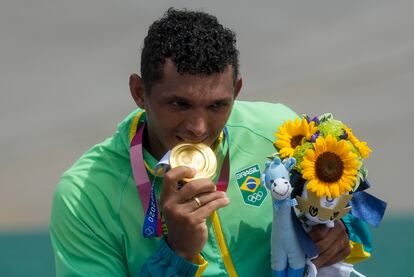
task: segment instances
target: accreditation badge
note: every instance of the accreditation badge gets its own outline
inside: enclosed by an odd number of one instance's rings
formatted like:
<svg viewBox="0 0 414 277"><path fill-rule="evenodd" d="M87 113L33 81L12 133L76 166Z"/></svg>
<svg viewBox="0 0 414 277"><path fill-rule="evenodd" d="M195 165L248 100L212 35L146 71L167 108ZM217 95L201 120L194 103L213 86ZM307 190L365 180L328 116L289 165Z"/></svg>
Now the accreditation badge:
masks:
<svg viewBox="0 0 414 277"><path fill-rule="evenodd" d="M260 207L266 197L268 192L265 187L260 185L260 181L261 175L260 168L258 164L256 164L241 170L235 173L235 177L241 193L243 200L245 204Z"/></svg>

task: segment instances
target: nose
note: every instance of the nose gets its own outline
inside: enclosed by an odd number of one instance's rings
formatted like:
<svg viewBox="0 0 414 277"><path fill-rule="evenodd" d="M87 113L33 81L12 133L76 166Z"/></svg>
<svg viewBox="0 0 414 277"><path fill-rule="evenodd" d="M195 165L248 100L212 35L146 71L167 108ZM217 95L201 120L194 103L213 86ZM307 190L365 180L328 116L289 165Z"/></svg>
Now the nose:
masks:
<svg viewBox="0 0 414 277"><path fill-rule="evenodd" d="M190 116L187 121L186 128L191 134L193 136L196 138L202 138L207 135L208 129L207 119L206 116L202 113L198 112Z"/></svg>

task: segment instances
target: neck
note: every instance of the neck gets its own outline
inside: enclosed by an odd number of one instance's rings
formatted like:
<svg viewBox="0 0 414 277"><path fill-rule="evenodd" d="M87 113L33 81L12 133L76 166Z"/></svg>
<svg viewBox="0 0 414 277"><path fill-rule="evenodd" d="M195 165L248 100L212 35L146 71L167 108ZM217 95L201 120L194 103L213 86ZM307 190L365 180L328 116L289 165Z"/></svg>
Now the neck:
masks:
<svg viewBox="0 0 414 277"><path fill-rule="evenodd" d="M148 130L148 125L146 125L144 130L143 137L143 145L145 148L155 159L159 161L164 155L168 150L165 149L157 138L156 136L150 134Z"/></svg>

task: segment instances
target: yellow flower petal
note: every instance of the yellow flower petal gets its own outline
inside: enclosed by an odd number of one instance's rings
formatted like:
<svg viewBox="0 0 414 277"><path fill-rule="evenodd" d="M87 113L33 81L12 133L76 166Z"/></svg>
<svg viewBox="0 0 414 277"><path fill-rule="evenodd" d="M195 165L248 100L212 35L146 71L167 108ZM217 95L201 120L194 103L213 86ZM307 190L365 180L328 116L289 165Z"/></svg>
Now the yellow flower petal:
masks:
<svg viewBox="0 0 414 277"><path fill-rule="evenodd" d="M332 193L332 197L336 198L337 197L340 195L340 191L339 186L336 182L336 184L333 184L329 186L329 189Z"/></svg>
<svg viewBox="0 0 414 277"><path fill-rule="evenodd" d="M301 118L297 117L294 121L290 120L284 123L275 134L275 136L277 139L274 144L279 151L281 158L288 157L292 156L296 147L302 145L307 138L309 140L316 130L314 123L308 124L306 118ZM301 137L306 139L300 140Z"/></svg>
<svg viewBox="0 0 414 277"><path fill-rule="evenodd" d="M316 193L318 197L326 196L331 197L337 197L341 194L351 191L355 184L357 171L359 170L361 163L357 155L352 152L343 140L337 141L335 137L329 135L325 138L319 136L314 144L314 150L308 150L301 164L302 170L302 177L308 181L307 188ZM316 165L320 157L322 160L328 158L328 165L333 162L338 161L339 166L336 166L337 172L332 174L330 171L324 171L324 167L318 168ZM328 152L331 154L326 156L322 156L322 155Z"/></svg>

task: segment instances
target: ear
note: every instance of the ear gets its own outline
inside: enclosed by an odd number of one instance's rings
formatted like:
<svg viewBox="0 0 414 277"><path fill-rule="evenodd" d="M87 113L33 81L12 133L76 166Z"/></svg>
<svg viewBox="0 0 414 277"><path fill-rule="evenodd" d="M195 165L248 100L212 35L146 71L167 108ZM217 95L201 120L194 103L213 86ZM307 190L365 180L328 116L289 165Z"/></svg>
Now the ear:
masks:
<svg viewBox="0 0 414 277"><path fill-rule="evenodd" d="M136 74L132 74L129 79L129 85L131 94L135 102L140 108L145 109L144 104L144 95L145 91L144 88L144 84L142 78Z"/></svg>
<svg viewBox="0 0 414 277"><path fill-rule="evenodd" d="M236 99L237 98L242 87L242 84L243 82L241 77L237 77L237 79L235 83L235 92L234 99Z"/></svg>
<svg viewBox="0 0 414 277"><path fill-rule="evenodd" d="M289 157L291 158L285 159L283 163L287 170L290 172L296 164L296 159L293 157Z"/></svg>
<svg viewBox="0 0 414 277"><path fill-rule="evenodd" d="M280 164L281 164L281 159L277 156L276 155L273 159L272 164L276 165L276 166Z"/></svg>

